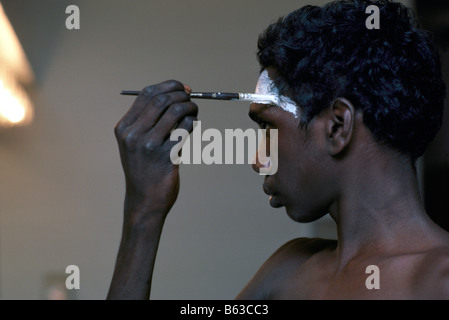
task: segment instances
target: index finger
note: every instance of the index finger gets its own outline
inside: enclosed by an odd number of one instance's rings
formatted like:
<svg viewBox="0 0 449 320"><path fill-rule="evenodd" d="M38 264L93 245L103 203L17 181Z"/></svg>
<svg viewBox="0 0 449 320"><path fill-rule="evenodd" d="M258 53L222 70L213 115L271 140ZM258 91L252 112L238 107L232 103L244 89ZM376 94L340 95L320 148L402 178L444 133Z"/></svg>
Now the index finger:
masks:
<svg viewBox="0 0 449 320"><path fill-rule="evenodd" d="M159 94L166 93L173 91L187 90L186 86L180 82L175 80L170 80L154 85L145 87L139 94L133 104L127 112L122 118L117 125L117 129L127 127L135 122L139 116L153 97Z"/></svg>

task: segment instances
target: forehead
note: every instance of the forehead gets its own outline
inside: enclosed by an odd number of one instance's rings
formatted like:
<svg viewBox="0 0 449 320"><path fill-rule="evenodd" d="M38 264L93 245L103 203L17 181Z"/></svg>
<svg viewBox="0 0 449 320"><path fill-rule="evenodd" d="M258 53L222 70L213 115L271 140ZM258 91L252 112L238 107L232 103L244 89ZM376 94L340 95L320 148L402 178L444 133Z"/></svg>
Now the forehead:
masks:
<svg viewBox="0 0 449 320"><path fill-rule="evenodd" d="M263 70L259 76L256 87L255 93L262 94L274 94L278 95L279 94L275 87L273 79L274 75L272 74L275 72L266 69L264 70Z"/></svg>
<svg viewBox="0 0 449 320"><path fill-rule="evenodd" d="M298 118L299 107L292 99L286 96L281 95L273 80L277 75L275 70L271 68L268 68L263 70L259 76L256 87L255 93L257 94L272 95L276 95L278 103L275 105L285 111L289 112L290 114L294 115L294 118Z"/></svg>

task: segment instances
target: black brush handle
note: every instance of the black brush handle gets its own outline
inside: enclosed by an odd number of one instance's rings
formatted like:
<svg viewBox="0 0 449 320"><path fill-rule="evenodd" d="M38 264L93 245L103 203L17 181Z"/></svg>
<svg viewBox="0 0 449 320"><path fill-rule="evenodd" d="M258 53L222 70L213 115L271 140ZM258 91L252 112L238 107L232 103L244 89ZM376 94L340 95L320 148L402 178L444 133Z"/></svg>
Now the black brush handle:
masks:
<svg viewBox="0 0 449 320"><path fill-rule="evenodd" d="M133 91L127 90L123 90L119 93L122 95L127 95L138 96L140 93L140 91Z"/></svg>
<svg viewBox="0 0 449 320"><path fill-rule="evenodd" d="M211 92L194 92L190 93L190 98L202 99L206 99L225 100L238 100L239 98L239 93L231 93ZM136 96L140 94L140 91L136 91L124 90L119 94L123 95L127 95Z"/></svg>

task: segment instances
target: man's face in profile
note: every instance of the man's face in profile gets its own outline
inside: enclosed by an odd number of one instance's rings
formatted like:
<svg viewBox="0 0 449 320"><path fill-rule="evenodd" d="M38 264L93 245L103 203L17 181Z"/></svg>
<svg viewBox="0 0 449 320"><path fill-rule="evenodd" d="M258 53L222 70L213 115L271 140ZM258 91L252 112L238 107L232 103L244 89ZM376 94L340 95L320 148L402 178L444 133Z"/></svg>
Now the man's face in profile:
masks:
<svg viewBox="0 0 449 320"><path fill-rule="evenodd" d="M249 115L262 129L278 129L278 171L273 175L266 176L263 186L264 192L270 196L270 206L277 208L285 206L288 214L295 221L304 222L316 220L327 213L328 205L331 201L330 192L333 185L329 185L330 177L327 168L325 154L320 146L323 137L319 135L321 122L314 119L305 127L300 127L300 107L298 107L295 114L280 106L252 103L250 107ZM269 164L260 164L258 157L253 169L257 172ZM272 68L267 68L268 76L273 80L277 72ZM266 145L269 155L269 142L267 138ZM265 77L263 72L260 77Z"/></svg>

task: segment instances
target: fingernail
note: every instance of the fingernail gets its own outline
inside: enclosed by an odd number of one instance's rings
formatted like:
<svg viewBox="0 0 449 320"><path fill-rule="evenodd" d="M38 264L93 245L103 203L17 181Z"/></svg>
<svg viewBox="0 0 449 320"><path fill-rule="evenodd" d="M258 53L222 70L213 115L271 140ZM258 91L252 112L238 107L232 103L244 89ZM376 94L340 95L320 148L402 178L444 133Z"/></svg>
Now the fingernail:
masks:
<svg viewBox="0 0 449 320"><path fill-rule="evenodd" d="M189 86L184 84L185 91L188 95L189 94L193 91L192 90Z"/></svg>

